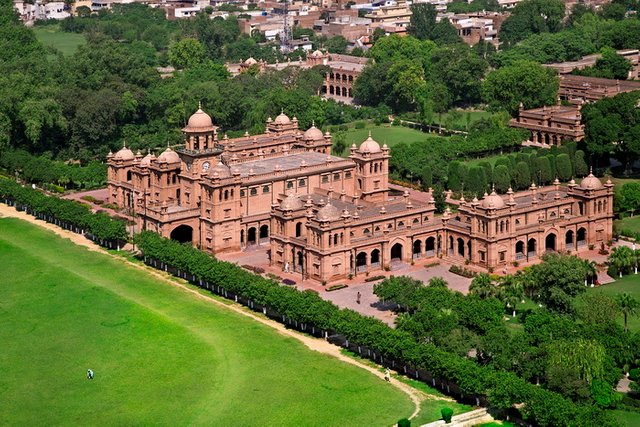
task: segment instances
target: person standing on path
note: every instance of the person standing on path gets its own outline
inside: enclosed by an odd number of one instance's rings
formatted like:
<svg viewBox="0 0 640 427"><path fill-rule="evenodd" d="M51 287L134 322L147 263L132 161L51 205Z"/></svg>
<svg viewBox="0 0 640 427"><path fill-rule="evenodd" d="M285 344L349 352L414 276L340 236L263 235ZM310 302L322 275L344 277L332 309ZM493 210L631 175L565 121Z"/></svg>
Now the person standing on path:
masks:
<svg viewBox="0 0 640 427"><path fill-rule="evenodd" d="M87 372L87 379L92 380L94 377L94 372L90 369L88 369Z"/></svg>
<svg viewBox="0 0 640 427"><path fill-rule="evenodd" d="M356 300L357 304L360 304L361 300L361 294L358 290L356 297Z"/></svg>
<svg viewBox="0 0 640 427"><path fill-rule="evenodd" d="M390 382L390 372L389 368L387 368L385 369L384 378L386 382Z"/></svg>

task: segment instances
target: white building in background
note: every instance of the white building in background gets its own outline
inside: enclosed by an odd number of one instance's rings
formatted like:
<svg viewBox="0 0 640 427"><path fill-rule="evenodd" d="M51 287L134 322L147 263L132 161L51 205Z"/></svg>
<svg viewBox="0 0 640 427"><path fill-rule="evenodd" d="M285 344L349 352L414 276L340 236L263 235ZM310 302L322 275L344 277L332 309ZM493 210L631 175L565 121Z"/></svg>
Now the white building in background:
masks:
<svg viewBox="0 0 640 427"><path fill-rule="evenodd" d="M18 13L23 22L28 25L32 25L34 21L39 20L55 19L58 20L64 19L70 16L65 4L63 1L56 1L44 2L40 0L36 0L33 4L20 0L13 0L14 8Z"/></svg>

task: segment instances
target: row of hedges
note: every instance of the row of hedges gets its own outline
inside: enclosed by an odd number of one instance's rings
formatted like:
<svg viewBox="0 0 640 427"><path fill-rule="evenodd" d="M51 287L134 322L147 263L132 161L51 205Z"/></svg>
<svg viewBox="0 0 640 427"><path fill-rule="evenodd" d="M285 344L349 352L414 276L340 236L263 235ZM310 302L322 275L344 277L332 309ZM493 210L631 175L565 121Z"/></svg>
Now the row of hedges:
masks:
<svg viewBox="0 0 640 427"><path fill-rule="evenodd" d="M38 184L53 192L63 192L65 188L83 188L88 189L101 187L106 182L107 172L106 164L94 161L85 166L67 164L63 162L52 160L42 156L37 156L22 150L1 150L0 155L0 167L4 168L12 174L18 172L21 178L28 182Z"/></svg>
<svg viewBox="0 0 640 427"><path fill-rule="evenodd" d="M330 341L348 348L376 361L420 379L440 384L450 394L463 400L490 406L499 411L514 413L513 404L523 404L517 416L542 426L617 425L601 410L592 406L580 406L556 393L534 385L508 372L500 372L478 365L473 361L444 351L431 344L417 343L410 334L392 328L377 319L364 316L352 310L339 308L333 304L320 298L316 293L280 286L277 282L251 273L234 264L220 261L197 249L161 237L155 233L144 232L136 236L136 243L144 255L146 262L156 267L175 269L175 274L216 293L232 298L254 309L262 310L278 320L318 336L332 336Z"/></svg>
<svg viewBox="0 0 640 427"><path fill-rule="evenodd" d="M66 229L82 234L86 233L88 237L102 245L111 248L120 247L127 239L126 224L121 220L114 219L104 213L93 214L87 206L74 201L47 196L39 191L27 187L23 187L12 180L0 178L0 200L7 204L45 221L55 223Z"/></svg>

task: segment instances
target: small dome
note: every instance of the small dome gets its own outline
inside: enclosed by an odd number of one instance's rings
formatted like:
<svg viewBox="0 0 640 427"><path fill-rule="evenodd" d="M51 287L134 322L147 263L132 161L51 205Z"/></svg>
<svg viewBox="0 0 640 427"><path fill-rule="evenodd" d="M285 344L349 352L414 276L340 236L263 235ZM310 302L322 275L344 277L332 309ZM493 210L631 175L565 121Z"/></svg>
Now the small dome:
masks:
<svg viewBox="0 0 640 427"><path fill-rule="evenodd" d="M134 154L130 149L125 146L119 150L119 151L115 153L114 158L116 160L120 160L125 161L132 160L136 159Z"/></svg>
<svg viewBox="0 0 640 427"><path fill-rule="evenodd" d="M319 50L315 50L310 56L316 58L323 57L323 53Z"/></svg>
<svg viewBox="0 0 640 427"><path fill-rule="evenodd" d="M322 221L331 221L340 218L341 214L339 210L329 202L325 206L318 210L316 216L317 220Z"/></svg>
<svg viewBox="0 0 640 427"><path fill-rule="evenodd" d="M140 162L140 167L146 167L150 166L151 162L156 159L154 155L150 153L149 152Z"/></svg>
<svg viewBox="0 0 640 427"><path fill-rule="evenodd" d="M244 64L248 66L254 65L258 63L259 62L252 57L249 57L248 59L244 61Z"/></svg>
<svg viewBox="0 0 640 427"><path fill-rule="evenodd" d="M381 152L381 150L380 146L371 136L371 132L369 132L369 135L367 139L360 145L359 150L362 153L377 153Z"/></svg>
<svg viewBox="0 0 640 427"><path fill-rule="evenodd" d="M600 180L591 173L589 175L582 180L579 187L583 189L586 189L595 190L603 188L603 185Z"/></svg>
<svg viewBox="0 0 640 427"><path fill-rule="evenodd" d="M161 163L178 163L180 162L180 158L176 152L174 151L169 147L167 147L167 149L162 153L158 157L157 161Z"/></svg>
<svg viewBox="0 0 640 427"><path fill-rule="evenodd" d="M219 178L224 178L229 177L231 176L231 172L229 167L225 165L221 162L218 162L218 164L210 168L209 172L209 176L213 176L214 173L217 173Z"/></svg>
<svg viewBox="0 0 640 427"><path fill-rule="evenodd" d="M194 114L190 116L187 127L190 128L196 129L209 128L213 128L213 123L211 117L200 108L194 113Z"/></svg>
<svg viewBox="0 0 640 427"><path fill-rule="evenodd" d="M495 191L491 191L493 192L489 195L483 198L482 203L482 207L487 208L494 208L498 209L504 207L505 205L504 201Z"/></svg>
<svg viewBox="0 0 640 427"><path fill-rule="evenodd" d="M302 201L297 195L293 194L290 194L281 202L280 207L283 210L288 210L288 211L300 209L304 207L304 205Z"/></svg>
<svg viewBox="0 0 640 427"><path fill-rule="evenodd" d="M291 124L291 121L289 117L282 112L282 113L275 118L274 122L275 124L286 125Z"/></svg>
<svg viewBox="0 0 640 427"><path fill-rule="evenodd" d="M324 140L324 137L322 131L313 125L308 130L304 132L303 139L306 140L314 140L312 141Z"/></svg>

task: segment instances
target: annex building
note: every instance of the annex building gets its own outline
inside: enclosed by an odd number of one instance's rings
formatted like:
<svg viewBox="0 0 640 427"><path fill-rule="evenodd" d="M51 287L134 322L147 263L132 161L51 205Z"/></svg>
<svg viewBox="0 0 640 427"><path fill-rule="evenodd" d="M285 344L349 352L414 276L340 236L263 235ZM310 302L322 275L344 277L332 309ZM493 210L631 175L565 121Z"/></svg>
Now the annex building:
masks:
<svg viewBox="0 0 640 427"><path fill-rule="evenodd" d="M455 213L448 209L441 215L436 215L434 197L418 200L408 192L393 194L388 187L390 149L369 137L359 146L353 145L347 158L331 156L331 135L313 126L305 131L299 130L297 119L281 114L273 120L267 119L266 133L230 139L223 135L204 111L198 109L183 129L185 144L174 150L169 147L158 156L135 154L127 147L107 156L109 201L131 212L141 228L155 231L166 237L192 244L212 253L240 251L256 245L268 246L271 265L297 272L308 278L327 282L392 267L396 263L427 262L440 258L461 263L468 262L484 268L499 268L513 263L534 261L547 251L581 251L612 239L613 185L590 175L578 185L572 181L566 187L556 181L552 186L538 188L534 185L527 191L501 196L493 192L471 201L459 200Z"/></svg>

